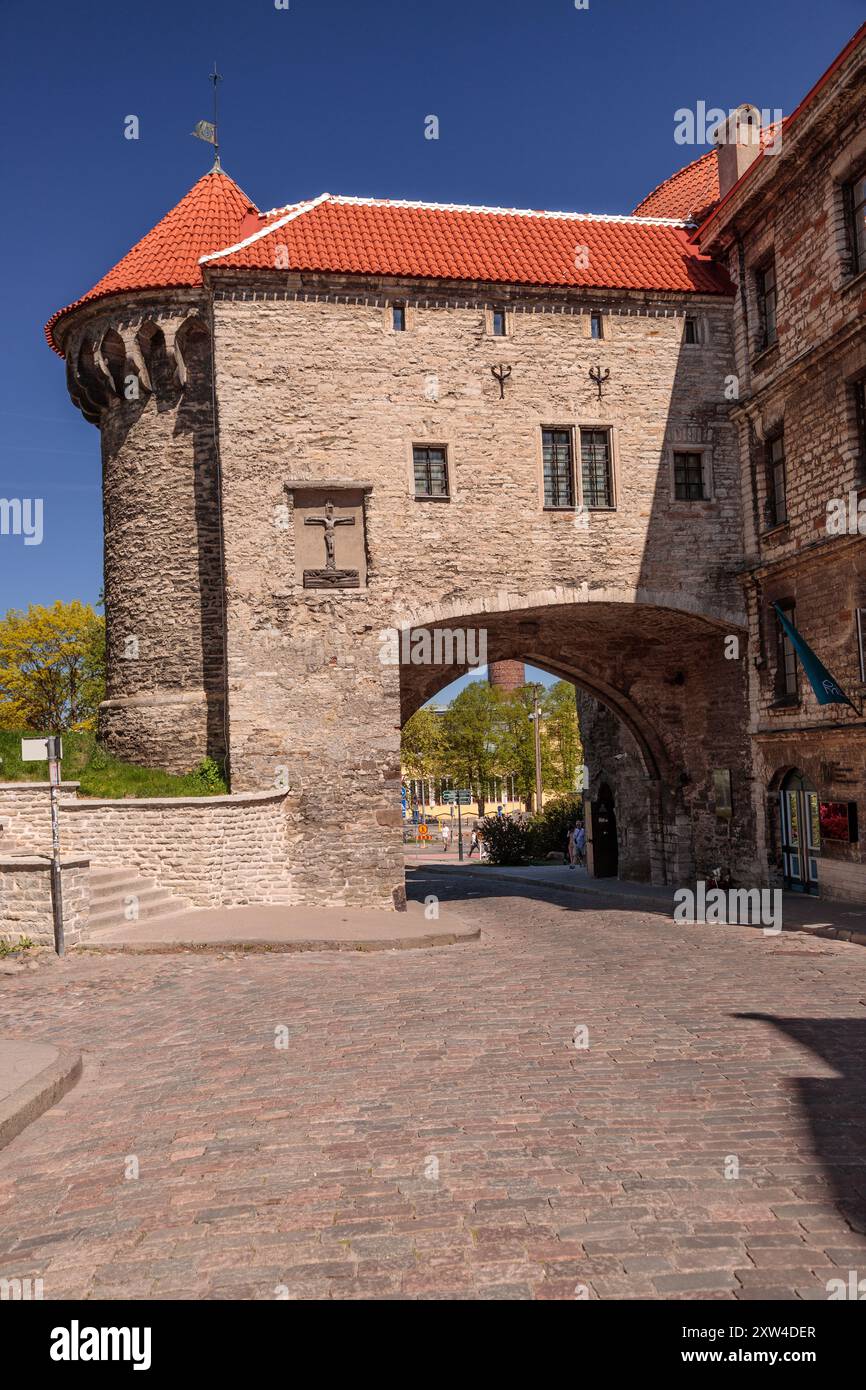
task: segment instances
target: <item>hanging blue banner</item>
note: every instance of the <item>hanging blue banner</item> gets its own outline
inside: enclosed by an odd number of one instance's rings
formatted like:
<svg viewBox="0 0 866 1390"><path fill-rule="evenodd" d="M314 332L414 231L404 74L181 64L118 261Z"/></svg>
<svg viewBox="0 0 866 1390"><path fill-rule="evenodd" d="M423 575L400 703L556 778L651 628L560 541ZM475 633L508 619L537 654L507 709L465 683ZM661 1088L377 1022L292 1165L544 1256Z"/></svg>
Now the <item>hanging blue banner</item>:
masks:
<svg viewBox="0 0 866 1390"><path fill-rule="evenodd" d="M798 656L819 704L824 705L835 703L846 704L857 711L854 705L787 617L777 602L773 606L783 629Z"/></svg>

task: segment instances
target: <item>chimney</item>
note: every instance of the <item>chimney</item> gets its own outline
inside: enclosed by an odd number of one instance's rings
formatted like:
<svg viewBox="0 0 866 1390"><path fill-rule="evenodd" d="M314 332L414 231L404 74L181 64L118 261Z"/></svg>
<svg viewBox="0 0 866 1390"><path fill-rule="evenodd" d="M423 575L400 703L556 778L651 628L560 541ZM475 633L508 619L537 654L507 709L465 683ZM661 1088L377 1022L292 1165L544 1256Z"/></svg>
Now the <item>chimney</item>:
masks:
<svg viewBox="0 0 866 1390"><path fill-rule="evenodd" d="M512 691L522 687L526 682L524 661L509 659L507 660L488 662L488 682L491 687L505 691Z"/></svg>
<svg viewBox="0 0 866 1390"><path fill-rule="evenodd" d="M761 153L761 113L755 106L743 104L730 113L712 132L710 137L717 148L717 159L720 193L722 199Z"/></svg>

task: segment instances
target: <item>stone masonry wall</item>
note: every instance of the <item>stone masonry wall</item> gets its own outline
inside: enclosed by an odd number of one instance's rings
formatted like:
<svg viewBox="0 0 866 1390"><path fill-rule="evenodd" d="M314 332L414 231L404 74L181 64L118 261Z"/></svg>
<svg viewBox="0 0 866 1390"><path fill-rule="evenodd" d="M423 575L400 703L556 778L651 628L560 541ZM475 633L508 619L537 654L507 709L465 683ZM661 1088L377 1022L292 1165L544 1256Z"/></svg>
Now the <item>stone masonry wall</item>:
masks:
<svg viewBox="0 0 866 1390"><path fill-rule="evenodd" d="M571 596L604 590L727 625L741 620L741 597L734 573L740 558L740 520L735 438L728 424L724 388L732 364L729 302L680 296L602 296L605 338L589 339L589 303L522 292L509 301L509 337L491 338L485 293L464 289L434 300L428 287L392 286L409 304L407 333L389 332L388 287L287 277L288 289L232 291L221 277L215 313L228 603L228 677L233 786L262 786L284 775L300 798L303 833L298 845L297 882L302 897L319 902L399 902L402 886L399 804L400 672L381 662L382 632L428 606L477 614L506 588L513 617L541 589ZM303 589L294 554L291 480L322 484L351 480L366 485L367 588L332 593ZM613 437L616 509L608 512L547 511L543 507L541 429L609 426ZM447 445L452 493L448 502L415 501L412 484L412 443ZM702 452L710 488L709 501L673 502L672 453L676 444ZM682 343L685 307L699 318L700 344ZM601 400L587 373L597 363L611 372ZM663 681L642 696L661 712L670 699ZM660 660L673 674L684 657L671 628L672 648ZM490 366L512 365L503 400ZM664 623L657 625L653 641L664 641Z"/></svg>
<svg viewBox="0 0 866 1390"><path fill-rule="evenodd" d="M219 797L104 800L77 799L75 782L61 788L60 832L62 853L86 856L98 867L133 868L189 899L197 906L229 906L253 902L289 903L294 901L293 870L297 832L297 805L282 790ZM7 858L51 854L48 784L0 783L0 820L7 828L0 839L0 855Z"/></svg>
<svg viewBox="0 0 866 1390"><path fill-rule="evenodd" d="M64 842L89 855L97 867L132 867L201 907L234 906L249 903L290 903L294 901L292 868L294 831L292 809L284 793L273 792L210 798L173 798L112 801L80 801L65 803L61 819Z"/></svg>
<svg viewBox="0 0 866 1390"><path fill-rule="evenodd" d="M0 939L13 942L27 937L39 945L54 945L53 908L50 864L44 860L30 857L0 855ZM84 857L64 856L61 866L65 945L77 945L86 929L90 909L89 862Z"/></svg>
<svg viewBox="0 0 866 1390"><path fill-rule="evenodd" d="M50 783L10 782L0 784L0 854L20 853L50 855L52 850L50 799ZM79 783L67 781L59 787L59 801L64 803L75 799Z"/></svg>
<svg viewBox="0 0 866 1390"><path fill-rule="evenodd" d="M202 319L190 314L189 296L174 306L168 293L160 310L145 300L135 305L134 321L146 378L131 360L126 365L138 384L138 395L129 401L124 393L108 395L101 415L108 679L106 698L100 710L100 734L114 754L132 762L176 772L187 772L208 755L220 760L225 758L224 657L217 459L213 418L210 338ZM111 306L75 327L78 339L95 339L118 320L118 308ZM79 345L75 339L67 347L73 360ZM182 348L175 348L175 335L182 336Z"/></svg>

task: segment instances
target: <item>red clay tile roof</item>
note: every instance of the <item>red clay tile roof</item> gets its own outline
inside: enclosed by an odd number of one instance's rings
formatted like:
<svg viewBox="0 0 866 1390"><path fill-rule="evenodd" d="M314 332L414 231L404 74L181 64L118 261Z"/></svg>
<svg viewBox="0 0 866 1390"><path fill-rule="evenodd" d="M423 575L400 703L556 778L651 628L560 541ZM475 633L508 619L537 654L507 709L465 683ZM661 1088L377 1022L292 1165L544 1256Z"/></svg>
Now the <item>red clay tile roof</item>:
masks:
<svg viewBox="0 0 866 1390"><path fill-rule="evenodd" d="M228 245L260 224L258 210L229 176L220 171L213 171L200 178L181 201L168 213L84 296L53 315L46 327L49 345L60 353L60 348L54 337L54 330L60 318L83 304L113 294L136 290L202 285L200 261L201 255ZM245 220L251 209L254 217Z"/></svg>
<svg viewBox="0 0 866 1390"><path fill-rule="evenodd" d="M685 227L670 221L482 208L322 195L313 201L267 214L262 230L235 246L202 258L209 271L248 269L295 270L539 285L720 293L731 292L725 275L709 259L695 254Z"/></svg>
<svg viewBox="0 0 866 1390"><path fill-rule="evenodd" d="M689 221L700 221L718 201L720 197L716 150L712 149L659 184L635 209L635 215L677 218Z"/></svg>
<svg viewBox="0 0 866 1390"><path fill-rule="evenodd" d="M635 209L635 216L678 218L697 225L708 217L720 200L720 193L716 152L714 148L676 172L656 187ZM789 117L782 121L768 124L760 131L761 150L772 150Z"/></svg>
<svg viewBox="0 0 866 1390"><path fill-rule="evenodd" d="M726 294L732 291L724 273L690 244L685 226L671 220L494 209L328 196L261 215L227 174L214 171L200 179L177 206L83 297L57 312L45 327L49 345L63 355L54 333L60 319L82 305L116 293L202 285L202 270L284 269L457 280Z"/></svg>

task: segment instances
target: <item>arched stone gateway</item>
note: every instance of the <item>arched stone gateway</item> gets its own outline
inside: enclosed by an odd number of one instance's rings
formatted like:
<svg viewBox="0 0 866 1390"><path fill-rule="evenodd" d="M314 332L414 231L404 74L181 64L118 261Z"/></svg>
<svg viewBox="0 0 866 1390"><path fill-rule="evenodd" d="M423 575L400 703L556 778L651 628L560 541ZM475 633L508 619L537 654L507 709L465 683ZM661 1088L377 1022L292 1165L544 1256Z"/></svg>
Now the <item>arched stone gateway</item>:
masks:
<svg viewBox="0 0 866 1390"><path fill-rule="evenodd" d="M750 785L738 462L726 386L732 367L732 287L725 273L694 249L685 225L666 218L604 218L330 198L259 214L227 175L214 170L89 294L51 320L49 343L66 358L72 400L102 429L109 677L100 730L114 752L133 761L182 771L209 754L227 761L233 791L289 789L298 818L289 834L293 892L299 902L401 905L403 886L398 744L403 719L481 653L486 661L530 661L573 681L584 699L590 756L616 800L619 871L671 882L717 867L748 883L759 882ZM730 774L732 806L723 810L713 799L717 773Z"/></svg>
<svg viewBox="0 0 866 1390"><path fill-rule="evenodd" d="M561 590L531 595L533 606L516 607L516 595L492 597L481 611L458 613L454 603L419 615L429 623L404 627L400 648L409 659L400 666L401 722L468 666L411 662L418 632L428 633L431 652L453 653L461 634L482 633L488 661L520 659L575 683L587 761L592 776L591 797L605 780L614 792L618 813L621 876L676 884L717 869L739 881L754 882L758 873L745 723L745 676L742 663L725 656L737 624L733 616L713 611L710 616L658 605L659 595L627 594L615 589L602 591L600 599L578 589L567 603ZM714 803L713 769L731 771L732 815Z"/></svg>

